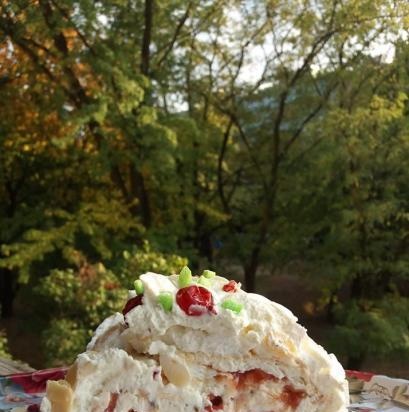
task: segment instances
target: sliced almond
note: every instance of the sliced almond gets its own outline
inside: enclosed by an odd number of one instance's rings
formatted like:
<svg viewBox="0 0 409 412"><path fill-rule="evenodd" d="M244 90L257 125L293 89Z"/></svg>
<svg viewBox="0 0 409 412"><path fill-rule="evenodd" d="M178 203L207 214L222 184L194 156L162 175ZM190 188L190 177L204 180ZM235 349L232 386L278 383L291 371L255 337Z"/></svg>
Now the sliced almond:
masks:
<svg viewBox="0 0 409 412"><path fill-rule="evenodd" d="M57 381L48 381L47 384L46 395L51 404L51 412L69 412L71 408L73 393L70 385L67 381L63 380Z"/></svg>
<svg viewBox="0 0 409 412"><path fill-rule="evenodd" d="M186 364L183 360L176 356L169 356L165 354L161 354L159 360L162 367L163 372L167 379L173 384L177 386L185 386L190 382L191 378L189 370Z"/></svg>

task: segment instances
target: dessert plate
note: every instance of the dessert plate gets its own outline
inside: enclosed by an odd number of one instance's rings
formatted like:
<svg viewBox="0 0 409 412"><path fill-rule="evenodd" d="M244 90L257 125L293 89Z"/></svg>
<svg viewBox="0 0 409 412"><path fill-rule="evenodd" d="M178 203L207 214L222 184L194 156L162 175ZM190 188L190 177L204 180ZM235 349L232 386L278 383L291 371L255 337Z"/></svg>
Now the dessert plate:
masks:
<svg viewBox="0 0 409 412"><path fill-rule="evenodd" d="M349 412L376 412L380 411L389 412L409 412L409 380L397 379L365 372L347 371L350 388L351 402L351 406L348 408ZM27 373L22 373L0 377L0 412L39 412L39 405L44 394L47 380L56 380L64 378L67 368L54 368Z"/></svg>
<svg viewBox="0 0 409 412"><path fill-rule="evenodd" d="M0 412L8 411L18 412L26 410L30 412L34 412L39 410L38 406L45 392L46 384L47 380L54 380L63 379L67 368L52 368L54 369L49 369L26 373L22 373L5 376L0 376ZM21 408L14 411L15 408Z"/></svg>

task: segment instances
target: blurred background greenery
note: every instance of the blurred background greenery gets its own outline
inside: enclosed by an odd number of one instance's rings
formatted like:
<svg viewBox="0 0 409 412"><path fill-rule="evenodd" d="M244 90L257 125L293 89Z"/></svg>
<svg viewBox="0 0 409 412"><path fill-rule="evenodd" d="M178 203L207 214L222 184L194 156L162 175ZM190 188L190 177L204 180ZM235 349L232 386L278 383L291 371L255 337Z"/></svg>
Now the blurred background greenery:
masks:
<svg viewBox="0 0 409 412"><path fill-rule="evenodd" d="M0 299L3 333L0 337L0 357L8 352L38 367L68 363L83 350L94 328L112 311L121 309L126 293L138 275L149 270L171 274L187 263L196 271L207 268L242 281L247 291L257 291L290 306L301 319L311 323L312 333L349 368L377 367L383 359L409 364L409 116L407 95L409 82L409 4L404 0L204 0L1 0L0 9Z"/></svg>

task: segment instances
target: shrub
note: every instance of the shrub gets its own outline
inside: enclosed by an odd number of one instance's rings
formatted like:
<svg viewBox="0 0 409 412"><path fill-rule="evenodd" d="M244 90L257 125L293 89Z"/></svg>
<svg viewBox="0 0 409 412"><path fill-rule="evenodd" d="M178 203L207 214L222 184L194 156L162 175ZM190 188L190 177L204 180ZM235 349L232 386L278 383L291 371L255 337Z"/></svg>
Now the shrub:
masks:
<svg viewBox="0 0 409 412"><path fill-rule="evenodd" d="M123 252L123 259L119 261L117 267L113 270L118 273L118 277L124 287L131 288L133 287L133 282L139 275L149 271L168 275L179 272L182 267L187 265L188 262L186 258L172 254L165 254L152 250L148 242L145 242L142 248Z"/></svg>
<svg viewBox="0 0 409 412"><path fill-rule="evenodd" d="M43 301L42 307L52 308L46 327L42 334L42 338L46 361L49 366L68 364L72 362L78 353L83 352L94 331L101 321L115 312L121 311L127 297L127 289L133 288L133 282L142 272L153 271L169 274L179 271L187 263L186 259L176 255L167 255L151 250L147 243L143 248L124 252L121 258L117 260L111 269L107 269L102 263L91 264L82 258L80 267L74 268L52 270L49 275L41 280L35 291Z"/></svg>
<svg viewBox="0 0 409 412"><path fill-rule="evenodd" d="M12 359L11 358L11 356L9 352L8 345L7 337L3 331L0 331L0 358Z"/></svg>

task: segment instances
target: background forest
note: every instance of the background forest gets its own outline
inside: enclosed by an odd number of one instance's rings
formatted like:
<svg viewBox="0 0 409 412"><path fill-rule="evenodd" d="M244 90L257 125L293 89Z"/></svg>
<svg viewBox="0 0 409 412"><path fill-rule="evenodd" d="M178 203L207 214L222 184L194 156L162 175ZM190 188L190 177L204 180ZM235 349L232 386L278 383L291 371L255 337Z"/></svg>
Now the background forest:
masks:
<svg viewBox="0 0 409 412"><path fill-rule="evenodd" d="M224 275L241 279L246 290L267 293L275 281L275 299L280 302L280 277L284 272L303 281L292 291L297 300L312 287L314 311L329 325L320 342L340 357L347 368L361 368L368 358L409 359L409 42L409 3L404 0L98 0L0 0L0 301L3 327L9 336L9 350L5 332L0 339L0 356L10 352L38 367L69 363L83 348L101 319L121 307L127 290L139 274L149 270L170 274L188 263L195 272L209 267ZM32 352L18 353L18 344L13 334L28 342Z"/></svg>

